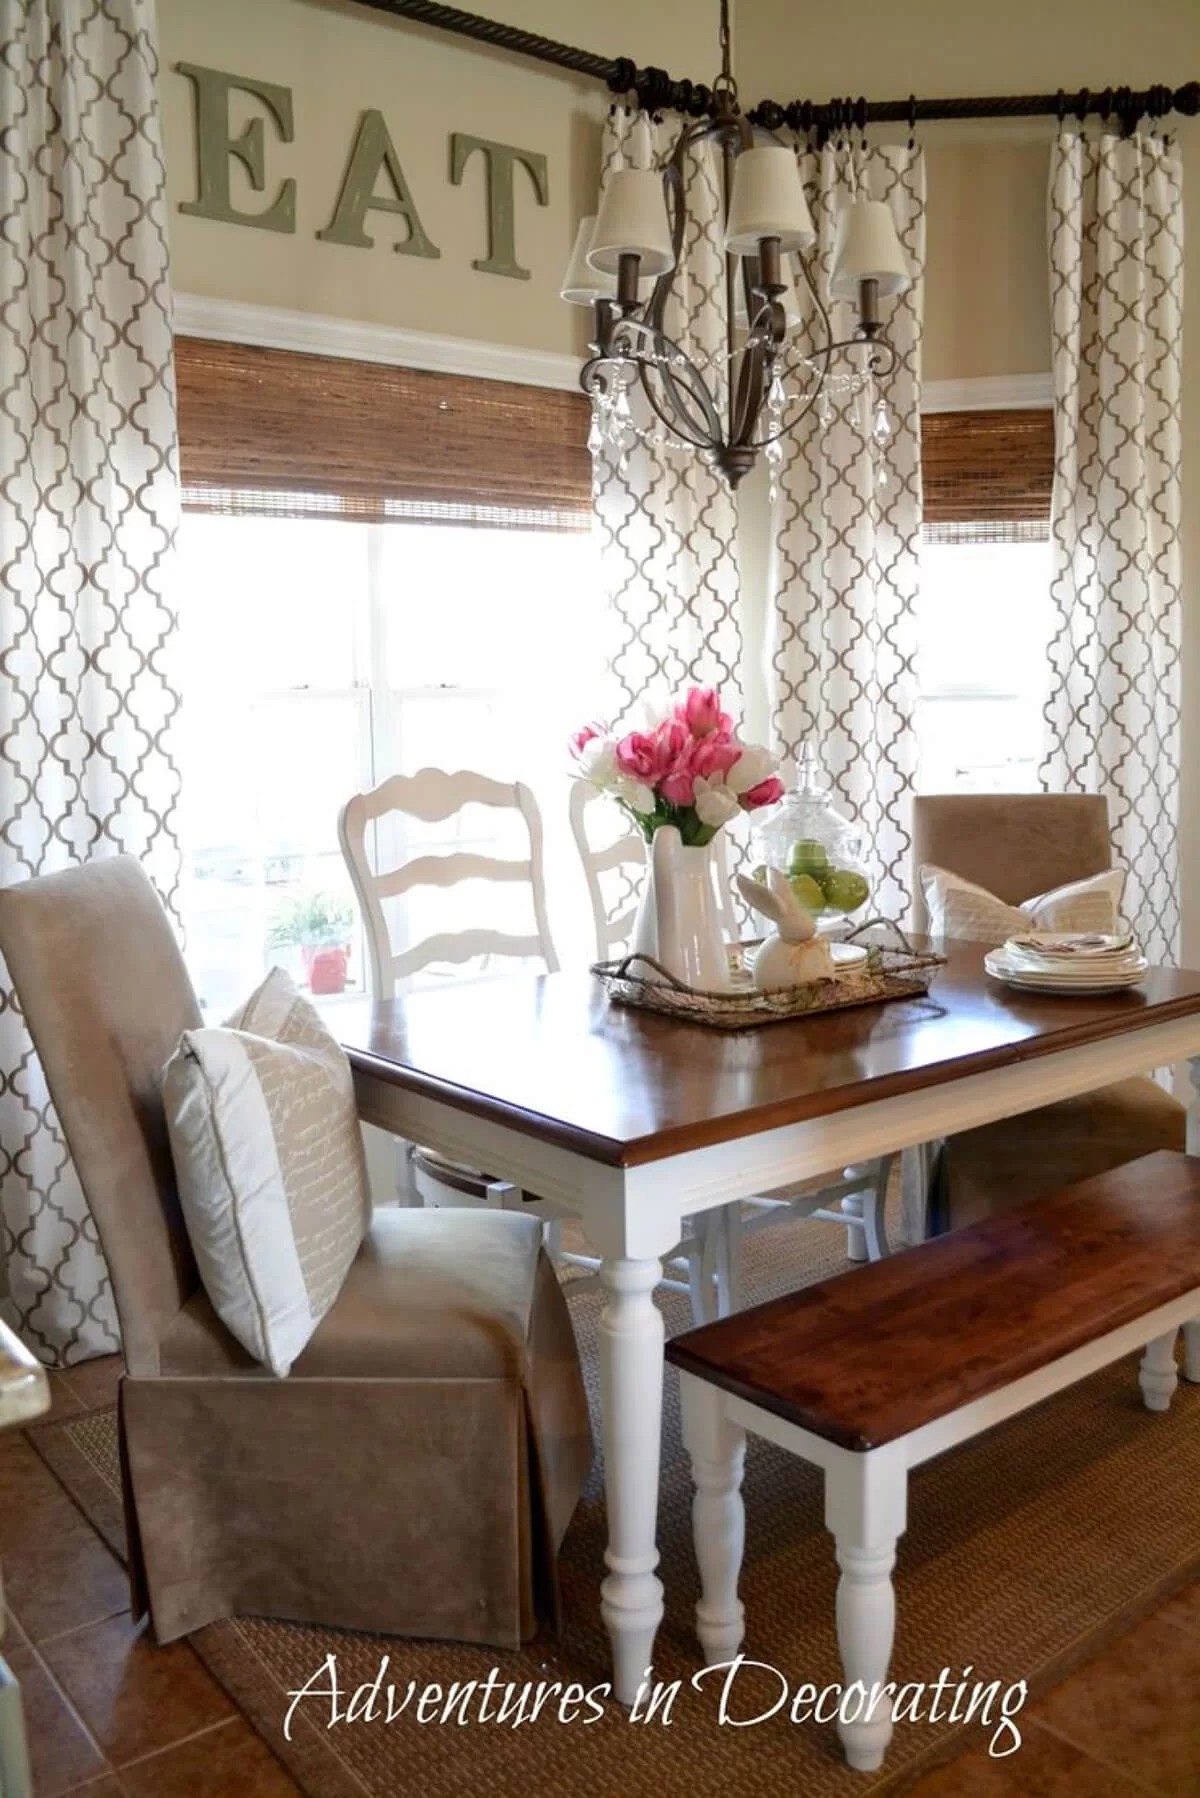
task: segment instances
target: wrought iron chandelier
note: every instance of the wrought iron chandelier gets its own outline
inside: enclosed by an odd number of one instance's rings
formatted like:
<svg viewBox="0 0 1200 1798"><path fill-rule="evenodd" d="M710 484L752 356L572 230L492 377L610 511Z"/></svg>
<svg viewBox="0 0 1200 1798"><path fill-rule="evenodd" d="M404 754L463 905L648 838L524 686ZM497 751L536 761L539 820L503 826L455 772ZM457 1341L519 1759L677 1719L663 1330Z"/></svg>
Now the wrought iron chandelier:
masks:
<svg viewBox="0 0 1200 1798"><path fill-rule="evenodd" d="M862 197L843 208L837 220L829 299L856 300L859 322L853 336L835 342L828 308L809 257L816 238L795 152L772 131L752 123L740 111L731 60L728 0L720 8L721 73L713 84L711 116L684 127L667 161L654 168L645 129L643 166L614 167L605 183L597 214L581 221L561 297L594 308L592 352L581 373L581 386L593 401L592 449L608 445L623 455L640 440L701 453L734 489L764 451L773 481L783 456L783 439L815 405L828 406L830 389L860 393L893 371L897 355L882 330L879 302L908 289L910 274L888 206ZM717 355L706 357L669 336L665 323L686 236L685 167L691 151L708 140L721 151L725 224L726 298L725 344ZM786 256L794 255L814 312L819 342L805 355L789 355L788 334L803 321L796 284L785 270ZM885 403L877 399L873 427L880 438L891 430ZM639 423L629 399L635 385L646 398L646 423ZM844 369L831 373L834 358L842 358Z"/></svg>

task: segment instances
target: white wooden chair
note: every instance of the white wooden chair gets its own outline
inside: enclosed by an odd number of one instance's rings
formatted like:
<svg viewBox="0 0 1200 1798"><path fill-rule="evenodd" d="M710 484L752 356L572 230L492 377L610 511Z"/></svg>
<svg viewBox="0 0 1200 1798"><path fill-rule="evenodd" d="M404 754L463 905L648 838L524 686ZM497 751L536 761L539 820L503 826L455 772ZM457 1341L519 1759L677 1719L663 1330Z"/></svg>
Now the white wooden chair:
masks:
<svg viewBox="0 0 1200 1798"><path fill-rule="evenodd" d="M352 796L338 815L339 842L364 920L374 997L392 998L399 983L430 966L507 958L540 961L549 973L559 966L547 920L541 815L531 790L521 783L506 784L468 770L451 772L428 767L411 776L395 775L369 791ZM387 901L402 898L422 887L449 888L468 879L528 886L534 930L523 935L484 927L436 931L397 951L384 907ZM516 859L461 850L417 855L384 869L385 847L367 848L371 832L385 840L402 817L436 825L457 817L471 804L520 814L529 855ZM510 1183L446 1159L430 1149L413 1144L410 1155L413 1184L425 1205L535 1208L549 1222L548 1245L555 1253L555 1219L539 1201L529 1201Z"/></svg>
<svg viewBox="0 0 1200 1798"><path fill-rule="evenodd" d="M800 1216L847 1226L847 1255L851 1261L879 1260L889 1252L884 1222L887 1187L894 1157L843 1170L838 1176L818 1186L756 1197L729 1207L719 1237L714 1234L705 1244L707 1264L718 1283L717 1314L723 1316L738 1308L741 1244L746 1234ZM589 807L604 795L578 780L571 791L570 822L585 876L594 923L597 960L615 959L627 947L633 928L641 869L645 861L645 843L634 831L595 840L589 827ZM726 936L734 941L738 934L722 835L717 837L718 903ZM633 891L632 901L626 905L624 891L613 901L611 877L628 869L636 871L622 883Z"/></svg>

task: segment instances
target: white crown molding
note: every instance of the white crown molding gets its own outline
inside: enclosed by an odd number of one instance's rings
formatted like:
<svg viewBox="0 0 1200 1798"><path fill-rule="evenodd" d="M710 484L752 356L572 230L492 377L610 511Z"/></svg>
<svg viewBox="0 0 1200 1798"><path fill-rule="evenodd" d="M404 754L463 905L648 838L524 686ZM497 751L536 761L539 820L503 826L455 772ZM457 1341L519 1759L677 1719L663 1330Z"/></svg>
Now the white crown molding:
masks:
<svg viewBox="0 0 1200 1798"><path fill-rule="evenodd" d="M174 330L179 334L367 361L557 389L577 390L581 361L571 356L353 321L330 316L177 292L174 297Z"/></svg>
<svg viewBox="0 0 1200 1798"><path fill-rule="evenodd" d="M1025 374L926 382L922 391L921 410L928 413L1049 407L1053 402L1052 374Z"/></svg>

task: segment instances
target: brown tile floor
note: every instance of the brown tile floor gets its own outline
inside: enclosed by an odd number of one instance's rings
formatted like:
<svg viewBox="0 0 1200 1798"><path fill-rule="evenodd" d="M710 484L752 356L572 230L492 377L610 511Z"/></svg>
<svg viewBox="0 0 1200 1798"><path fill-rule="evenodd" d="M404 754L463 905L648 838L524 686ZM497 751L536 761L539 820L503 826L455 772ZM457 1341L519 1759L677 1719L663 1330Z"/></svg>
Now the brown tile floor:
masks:
<svg viewBox="0 0 1200 1798"><path fill-rule="evenodd" d="M21 1435L0 1440L0 1559L9 1605L8 1659L22 1682L38 1798L294 1798L299 1788L240 1716L187 1643L157 1649L129 1616L124 1571ZM1018 1755L995 1761L977 1750L925 1775L908 1788L908 1798L1178 1798L1200 1798L1200 1583L1173 1598L1021 1715L1024 1745ZM63 1416L112 1403L119 1366L116 1357L52 1376L54 1414Z"/></svg>

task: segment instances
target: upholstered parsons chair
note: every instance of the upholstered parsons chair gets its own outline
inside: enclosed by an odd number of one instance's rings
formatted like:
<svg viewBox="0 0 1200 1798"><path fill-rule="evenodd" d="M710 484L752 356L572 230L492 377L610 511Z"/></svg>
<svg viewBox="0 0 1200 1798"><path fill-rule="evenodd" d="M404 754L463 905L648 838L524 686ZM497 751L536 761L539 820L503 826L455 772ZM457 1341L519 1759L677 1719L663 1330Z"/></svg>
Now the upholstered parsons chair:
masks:
<svg viewBox="0 0 1200 1798"><path fill-rule="evenodd" d="M223 1328L201 1288L177 1199L160 1092L162 1072L182 1033L202 1020L168 919L139 864L126 856L31 880L0 892L0 942L110 1266L126 1365L119 1391L120 1437L134 1612L148 1611L161 1642L222 1617L246 1612L370 1631L514 1646L556 1609L556 1555L593 1454L573 1327L534 1218L501 1211L379 1209L340 1295L285 1380L256 1364Z"/></svg>
<svg viewBox="0 0 1200 1798"><path fill-rule="evenodd" d="M937 1159L929 1219L934 1230L959 1227L1161 1149L1184 1150L1187 1118L1183 1106L1148 1077L1135 1077L948 1138ZM935 864L981 886L1009 905L1107 870L1113 865L1107 803L1102 794L928 795L913 799L915 925L921 932L929 928L918 870L925 864Z"/></svg>

